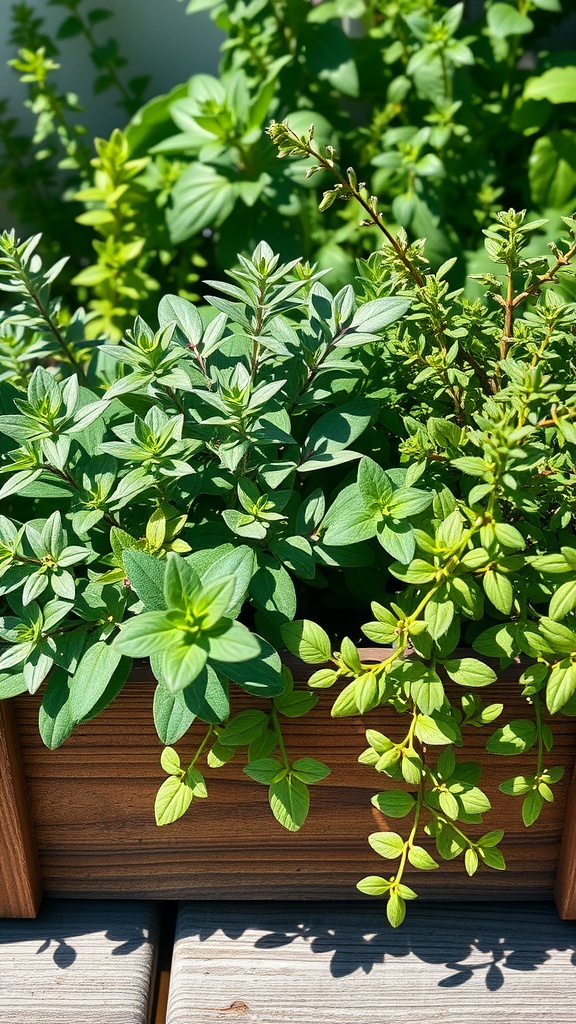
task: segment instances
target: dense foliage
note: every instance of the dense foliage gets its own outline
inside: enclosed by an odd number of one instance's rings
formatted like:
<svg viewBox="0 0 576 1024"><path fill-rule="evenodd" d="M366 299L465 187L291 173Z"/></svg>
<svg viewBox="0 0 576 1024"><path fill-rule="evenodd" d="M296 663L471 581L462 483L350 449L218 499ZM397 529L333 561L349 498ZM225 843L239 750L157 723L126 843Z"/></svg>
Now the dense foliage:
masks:
<svg viewBox="0 0 576 1024"><path fill-rule="evenodd" d="M407 717L406 735L400 742L371 727L361 762L410 787L412 793L382 791L373 802L391 817L414 816L409 834L375 833L369 839L377 853L400 862L391 879L371 876L358 884L363 891L386 895L390 923L399 924L414 893L402 880L405 865L431 869L438 863L416 840L422 827L445 859L463 854L470 875L482 864L502 869L501 832L474 830L491 804L479 785L480 765L454 758L468 725L489 726L504 710L478 694L498 677L484 655L504 666L523 655L526 717L500 725L487 741L488 750L502 754L534 749L534 773L504 780L502 790L521 797L524 824L535 822L563 772L548 759L554 735L542 712L576 712L576 550L573 539L575 453L574 306L561 296L576 249L574 220L565 217L568 240L552 245L552 257L525 257L526 247L545 225L511 209L486 231L485 247L495 271L483 277L486 299L470 302L445 282L453 261L432 272L422 242L389 232L374 198L364 194L351 167L344 176L328 150L276 123L269 132L281 155L314 160L311 173L332 173L337 183L323 195L323 207L346 197L361 204L372 226L384 235L383 247L358 265L357 281L332 294L317 271L297 260L283 265L264 241L220 282L211 281L208 305L198 309L184 298L166 294L157 306L158 329L139 317L122 343L86 342L81 309L71 319L49 292L60 265L44 270L36 252L39 236L23 243L1 236L1 286L16 297L2 324L0 407L1 444L0 591L3 602L0 697L45 688L38 717L46 745L58 747L78 724L98 714L120 691L134 657L148 657L157 682L153 711L167 777L155 801L158 824L172 822L207 791L200 756L215 769L246 748L246 774L267 786L273 815L289 830L299 829L308 814L310 786L330 770L312 757L292 761L282 738L281 720L312 711L318 690L338 685L334 717L372 713L380 726L384 707ZM295 687L277 652L285 646L318 668L305 691ZM184 767L173 747L197 719L207 727L194 755ZM230 715L230 684L269 702ZM357 646L362 636L389 649L379 663L364 663ZM372 620L363 624L366 596L372 597ZM324 620L314 620L321 592Z"/></svg>

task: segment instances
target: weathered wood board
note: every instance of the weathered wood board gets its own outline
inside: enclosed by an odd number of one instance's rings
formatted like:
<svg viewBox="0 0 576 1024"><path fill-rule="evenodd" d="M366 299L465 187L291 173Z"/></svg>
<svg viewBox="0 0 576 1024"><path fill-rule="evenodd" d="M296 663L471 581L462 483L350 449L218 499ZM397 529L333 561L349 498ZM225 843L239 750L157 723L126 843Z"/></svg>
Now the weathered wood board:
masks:
<svg viewBox="0 0 576 1024"><path fill-rule="evenodd" d="M365 874L384 873L392 867L371 851L366 838L370 832L388 827L370 803L370 797L390 781L355 761L365 744L362 721L330 719L331 693L321 694L322 710L304 718L284 721L289 757L312 755L329 764L333 774L312 789L310 818L299 833L287 833L272 819L267 802L267 788L248 780L239 764L208 772L209 800L197 801L181 822L157 829L152 813L156 790L165 777L159 765L160 745L152 720L153 685L148 670L138 670L117 700L102 715L75 731L61 749L52 752L43 747L37 731L37 700L24 696L15 702L22 754L45 892L54 896L155 898L272 899L354 899L356 881ZM527 832L521 821L521 801L500 794L497 783L519 771L534 771L534 751L520 757L497 758L483 753L488 732L470 729L465 759L483 758L485 766L482 783L494 805L486 824L474 827L478 833L504 826L507 835L502 847L508 867L505 873L482 868L472 880L467 877L460 858L431 873L409 871L405 879L423 895L476 900L495 898L541 899L553 896L569 787L559 788L555 803L545 807L541 820ZM563 765L570 780L576 752L574 720L558 717L555 726L556 744L550 763ZM490 693L491 700L508 702L508 718L526 716L526 704L518 698L513 667ZM204 730L200 724L177 745L183 761L191 755ZM388 724L373 712L367 724L388 731ZM571 864L571 848L566 848L565 863Z"/></svg>
<svg viewBox="0 0 576 1024"><path fill-rule="evenodd" d="M370 905L189 903L181 907L177 929L166 1024L212 1024L216 1021L236 1021L240 1024L469 1024L570 1024L576 1020L576 924L560 921L551 904L429 904L411 903L405 924L396 932L385 923L382 905L375 901Z"/></svg>

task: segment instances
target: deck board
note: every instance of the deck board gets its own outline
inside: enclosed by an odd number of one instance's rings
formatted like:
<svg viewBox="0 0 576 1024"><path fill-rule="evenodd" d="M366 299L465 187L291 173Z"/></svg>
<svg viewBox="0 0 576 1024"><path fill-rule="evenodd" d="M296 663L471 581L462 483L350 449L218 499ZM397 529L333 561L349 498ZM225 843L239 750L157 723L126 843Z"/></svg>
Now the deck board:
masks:
<svg viewBox="0 0 576 1024"><path fill-rule="evenodd" d="M167 1024L210 1024L235 1020L242 1024L448 1024L539 1024L544 1019L553 1024L574 1024L576 1014L576 924L562 921L551 903L411 904L405 926L394 932L384 921L382 904L271 903L200 902L181 905L174 951Z"/></svg>
<svg viewBox="0 0 576 1024"><path fill-rule="evenodd" d="M36 920L0 920L0 1024L146 1024L149 1020L158 941L159 913L157 906L145 902L49 900L44 903Z"/></svg>

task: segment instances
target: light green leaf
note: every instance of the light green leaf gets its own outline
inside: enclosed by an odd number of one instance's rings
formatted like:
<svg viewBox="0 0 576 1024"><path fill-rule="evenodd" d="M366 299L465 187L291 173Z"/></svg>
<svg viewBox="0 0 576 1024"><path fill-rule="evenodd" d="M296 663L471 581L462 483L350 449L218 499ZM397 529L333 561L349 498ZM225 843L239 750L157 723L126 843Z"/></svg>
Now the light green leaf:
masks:
<svg viewBox="0 0 576 1024"><path fill-rule="evenodd" d="M77 723L72 715L69 700L69 676L62 669L57 669L52 674L44 694L43 699L39 712L39 731L43 742L48 749L53 750L59 747L72 732Z"/></svg>
<svg viewBox="0 0 576 1024"><path fill-rule="evenodd" d="M524 719L510 721L511 722L495 731L489 739L485 748L492 753L504 755L513 755L522 753L533 746L537 738L536 726L532 721Z"/></svg>
<svg viewBox="0 0 576 1024"><path fill-rule="evenodd" d="M166 773L170 775L181 775L181 764L179 755L171 746L167 746L162 751L160 760L161 766Z"/></svg>
<svg viewBox="0 0 576 1024"><path fill-rule="evenodd" d="M383 895L390 890L390 882L379 876L370 875L365 877L356 883L356 887L359 891L368 895L375 896Z"/></svg>
<svg viewBox="0 0 576 1024"><path fill-rule="evenodd" d="M378 539L383 548L397 561L404 564L411 562L415 551L415 539L413 530L409 523L405 521L395 523L390 520L377 523L377 533Z"/></svg>
<svg viewBox="0 0 576 1024"><path fill-rule="evenodd" d="M399 834L392 832L377 832L368 835L368 841L373 850L381 856L387 859L395 859L401 856L405 846L405 842Z"/></svg>
<svg viewBox="0 0 576 1024"><path fill-rule="evenodd" d="M316 664L321 664L331 660L332 650L330 639L324 629L310 620L305 619L283 624L282 629L282 636L289 651L307 663Z"/></svg>
<svg viewBox="0 0 576 1024"><path fill-rule="evenodd" d="M553 104L570 103L576 102L576 67L570 65L563 67L551 67L539 76L528 79L524 87L523 98L527 100L545 100Z"/></svg>
<svg viewBox="0 0 576 1024"><path fill-rule="evenodd" d="M557 713L570 699L576 691L576 666L568 658L555 664L550 674L546 688L546 704L551 714Z"/></svg>
<svg viewBox="0 0 576 1024"><path fill-rule="evenodd" d="M550 602L549 612L550 618L557 621L563 619L570 612L576 608L576 581L569 581L561 585L555 592Z"/></svg>
<svg viewBox="0 0 576 1024"><path fill-rule="evenodd" d="M534 27L533 21L526 15L520 12L517 7L505 2L497 2L488 9L486 17L488 28L491 34L498 38L517 35L523 35L532 31Z"/></svg>
<svg viewBox="0 0 576 1024"><path fill-rule="evenodd" d="M399 927L404 921L406 914L406 904L399 892L395 891L391 893L386 905L386 911L388 920L391 926L395 928Z"/></svg>
<svg viewBox="0 0 576 1024"><path fill-rule="evenodd" d="M412 795L401 790L392 790L379 793L372 797L371 801L373 805L384 814L390 817L399 818L403 817L412 811L416 805L416 801Z"/></svg>
<svg viewBox="0 0 576 1024"><path fill-rule="evenodd" d="M410 846L408 852L408 859L411 865L421 870L432 870L439 867L439 864L434 859L423 847L417 846Z"/></svg>
<svg viewBox="0 0 576 1024"><path fill-rule="evenodd" d="M444 662L444 667L450 678L460 685L470 687L482 687L490 684L496 681L497 677L496 673L488 666L482 662L472 658L458 658Z"/></svg>
<svg viewBox="0 0 576 1024"><path fill-rule="evenodd" d="M177 244L202 231L204 228L218 226L229 216L236 202L238 190L232 175L228 177L211 165L195 162L188 166L178 179L172 191L172 206L168 208L166 217L172 243Z"/></svg>
<svg viewBox="0 0 576 1024"><path fill-rule="evenodd" d="M192 790L185 780L172 774L162 784L157 793L154 807L156 823L159 826L166 825L174 822L184 815L191 803L193 798Z"/></svg>
<svg viewBox="0 0 576 1024"><path fill-rule="evenodd" d="M511 582L504 574L493 570L488 570L483 575L482 579L484 592L496 609L505 615L509 615L513 604L514 594Z"/></svg>

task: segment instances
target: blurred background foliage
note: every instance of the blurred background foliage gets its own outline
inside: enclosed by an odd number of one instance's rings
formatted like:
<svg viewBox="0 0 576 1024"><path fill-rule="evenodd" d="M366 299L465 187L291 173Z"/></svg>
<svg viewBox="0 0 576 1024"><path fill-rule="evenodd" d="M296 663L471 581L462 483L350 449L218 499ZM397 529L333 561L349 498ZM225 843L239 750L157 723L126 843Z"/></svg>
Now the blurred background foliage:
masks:
<svg viewBox="0 0 576 1024"><path fill-rule="evenodd" d="M427 255L435 267L457 252L451 283L460 286L489 269L480 231L490 226L497 210L511 206L549 218L548 236L576 206L576 18L570 0L489 0L464 3L424 0L189 0L187 8L191 38L208 10L223 38L218 73L196 73L164 94L151 97L148 77L128 73L131 37L115 38L115 13L91 0L48 0L63 16L56 33L46 31L44 16L26 3L12 4L9 41L29 121L12 112L6 99L0 102L0 187L22 232L41 231L54 256L69 254L77 271L67 279L71 306L82 301L89 311L88 331L119 338L136 312L154 308L159 288L193 298L203 295L200 279L214 277L265 238L287 260L300 256L331 271L327 282L334 288L355 278L357 258L365 257L380 244L372 229L360 226L356 206L338 202L319 214L319 196L328 183L319 175L307 179L305 163L279 160L265 130L271 120L286 120L300 133L314 123L317 142L336 146L342 165L354 164L371 195L375 193L392 232L402 224L411 238L427 237ZM92 138L82 108L90 92L108 94L118 124L108 138ZM75 38L85 54L84 73L73 94L58 83L64 41Z"/></svg>

